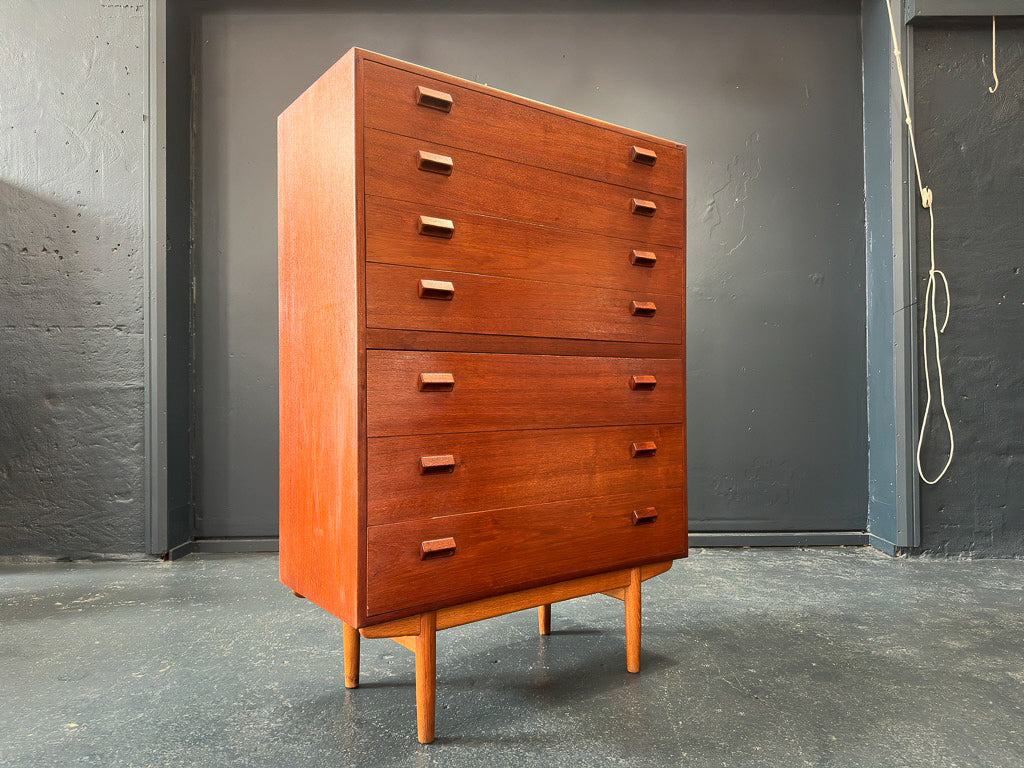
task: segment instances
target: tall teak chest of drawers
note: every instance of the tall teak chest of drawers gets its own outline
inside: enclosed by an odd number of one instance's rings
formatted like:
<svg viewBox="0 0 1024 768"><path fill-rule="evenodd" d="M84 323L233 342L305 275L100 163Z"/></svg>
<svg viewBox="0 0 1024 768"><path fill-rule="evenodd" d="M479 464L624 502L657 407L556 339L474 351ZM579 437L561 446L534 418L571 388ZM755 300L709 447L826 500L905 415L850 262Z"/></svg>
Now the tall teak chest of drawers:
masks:
<svg viewBox="0 0 1024 768"><path fill-rule="evenodd" d="M281 581L345 622L346 686L357 685L360 637L391 637L415 652L419 738L433 739L435 636L440 629L537 606L542 633L548 633L551 603L600 591L625 602L628 669L639 671L641 583L687 554L685 448L685 147L354 48L296 100L279 118L279 178Z"/></svg>

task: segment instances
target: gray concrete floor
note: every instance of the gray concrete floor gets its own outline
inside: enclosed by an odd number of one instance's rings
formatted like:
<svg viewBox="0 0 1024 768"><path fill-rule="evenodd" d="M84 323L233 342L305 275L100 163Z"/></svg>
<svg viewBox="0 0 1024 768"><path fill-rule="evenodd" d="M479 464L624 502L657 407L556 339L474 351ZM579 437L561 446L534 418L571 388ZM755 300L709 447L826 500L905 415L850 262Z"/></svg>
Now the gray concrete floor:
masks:
<svg viewBox="0 0 1024 768"><path fill-rule="evenodd" d="M0 571L0 765L5 766L433 766L1024 766L1024 561L889 560L867 550L700 550L646 586L643 670L638 676L625 673L622 603L600 595L554 606L552 636L538 637L533 610L443 632L438 641L437 743L416 744L412 655L389 640L363 641L361 688L349 692L341 685L341 624L276 583L276 556L193 557L174 564L142 562L5 566Z"/></svg>

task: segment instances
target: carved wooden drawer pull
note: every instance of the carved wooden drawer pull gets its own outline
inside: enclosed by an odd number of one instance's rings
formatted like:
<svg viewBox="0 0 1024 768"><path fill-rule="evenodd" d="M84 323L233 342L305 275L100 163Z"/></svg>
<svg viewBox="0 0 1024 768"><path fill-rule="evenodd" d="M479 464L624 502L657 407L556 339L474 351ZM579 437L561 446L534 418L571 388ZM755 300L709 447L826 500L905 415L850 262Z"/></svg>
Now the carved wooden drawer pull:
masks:
<svg viewBox="0 0 1024 768"><path fill-rule="evenodd" d="M653 268L656 264L657 258L655 253L647 251L632 250L630 257L630 261L633 265Z"/></svg>
<svg viewBox="0 0 1024 768"><path fill-rule="evenodd" d="M655 522L657 520L658 514L655 507L648 507L640 510L634 510L632 514L634 525L647 524Z"/></svg>
<svg viewBox="0 0 1024 768"><path fill-rule="evenodd" d="M636 198L632 198L631 203L631 212L637 215L641 215L650 217L654 216L657 210L657 206L655 202Z"/></svg>
<svg viewBox="0 0 1024 768"><path fill-rule="evenodd" d="M656 305L654 302L646 301L636 301L632 301L630 306L631 314L635 316L653 316L656 312Z"/></svg>
<svg viewBox="0 0 1024 768"><path fill-rule="evenodd" d="M422 235L444 238L451 238L455 230L454 223L450 220L420 215L418 222L418 233Z"/></svg>
<svg viewBox="0 0 1024 768"><path fill-rule="evenodd" d="M655 151L637 146L632 146L631 151L631 160L636 163L651 166L655 164L657 159L657 155Z"/></svg>
<svg viewBox="0 0 1024 768"><path fill-rule="evenodd" d="M418 377L418 389L422 391L449 391L453 389L455 382L453 374L449 373L420 373Z"/></svg>
<svg viewBox="0 0 1024 768"><path fill-rule="evenodd" d="M452 300L454 296L455 290L453 283L444 281L421 279L418 285L418 294L420 298L429 299Z"/></svg>
<svg viewBox="0 0 1024 768"><path fill-rule="evenodd" d="M450 94L423 86L417 86L416 91L416 103L422 106L435 109L444 112L450 112L453 104L453 100Z"/></svg>
<svg viewBox="0 0 1024 768"><path fill-rule="evenodd" d="M422 561L430 558L451 556L456 553L456 543L453 537L448 537L444 538L420 542L420 557Z"/></svg>
<svg viewBox="0 0 1024 768"><path fill-rule="evenodd" d="M437 455L433 456L421 456L420 460L421 474L426 474L450 472L454 471L455 465L455 457L452 455Z"/></svg>
<svg viewBox="0 0 1024 768"><path fill-rule="evenodd" d="M630 388L634 390L650 390L655 388L656 384L656 377L653 375L633 375L630 380Z"/></svg>
<svg viewBox="0 0 1024 768"><path fill-rule="evenodd" d="M644 456L650 456L655 455L657 448L655 441L640 441L631 443L631 457Z"/></svg>
<svg viewBox="0 0 1024 768"><path fill-rule="evenodd" d="M425 171L445 175L451 175L453 168L453 159L448 156L420 150L417 154L417 164L419 169Z"/></svg>

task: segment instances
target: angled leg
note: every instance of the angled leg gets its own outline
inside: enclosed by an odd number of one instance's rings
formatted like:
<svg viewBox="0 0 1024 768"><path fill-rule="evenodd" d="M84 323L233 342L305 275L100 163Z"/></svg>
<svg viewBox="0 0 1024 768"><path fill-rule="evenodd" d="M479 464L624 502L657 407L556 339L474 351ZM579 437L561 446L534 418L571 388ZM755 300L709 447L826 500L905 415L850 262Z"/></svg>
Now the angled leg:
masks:
<svg viewBox="0 0 1024 768"><path fill-rule="evenodd" d="M435 726L436 645L436 612L421 614L419 632L415 640L416 656L416 689L418 741L425 744L433 742Z"/></svg>
<svg viewBox="0 0 1024 768"><path fill-rule="evenodd" d="M641 602L641 569L633 568L630 573L630 581L624 595L627 650L627 668L629 672L636 673L640 671L641 638L641 619L642 615Z"/></svg>
<svg viewBox="0 0 1024 768"><path fill-rule="evenodd" d="M539 631L541 635L550 635L551 631L551 604L545 604L538 607L538 615Z"/></svg>
<svg viewBox="0 0 1024 768"><path fill-rule="evenodd" d="M346 688L354 688L358 686L360 645L360 635L357 629L343 622L344 659L345 681Z"/></svg>

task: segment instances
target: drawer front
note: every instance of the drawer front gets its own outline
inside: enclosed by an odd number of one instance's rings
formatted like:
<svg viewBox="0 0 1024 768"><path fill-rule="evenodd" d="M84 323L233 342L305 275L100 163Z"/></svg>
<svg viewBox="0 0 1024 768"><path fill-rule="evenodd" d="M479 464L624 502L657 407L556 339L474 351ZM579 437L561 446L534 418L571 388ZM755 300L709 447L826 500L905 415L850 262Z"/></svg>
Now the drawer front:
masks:
<svg viewBox="0 0 1024 768"><path fill-rule="evenodd" d="M444 352L420 352L369 350L367 354L367 433L370 437L545 428L681 423L683 419L683 365L681 359L610 358Z"/></svg>
<svg viewBox="0 0 1024 768"><path fill-rule="evenodd" d="M366 197L366 261L482 274L680 296L683 288L683 249L614 238L583 232L572 232L493 217L477 215L431 205ZM424 227L420 217L450 222L452 230Z"/></svg>
<svg viewBox="0 0 1024 768"><path fill-rule="evenodd" d="M420 138L436 143L480 152L544 168L675 197L683 197L685 156L683 148L639 138L608 128L603 128L498 97L373 62L364 62L364 121L366 126ZM451 98L450 106L417 98L417 88L423 87L443 93Z"/></svg>
<svg viewBox="0 0 1024 768"><path fill-rule="evenodd" d="M682 339L682 297L586 286L580 286L370 263L366 268L366 324L368 328L382 328L558 338L667 343L680 343Z"/></svg>
<svg viewBox="0 0 1024 768"><path fill-rule="evenodd" d="M684 486L683 424L448 434L368 439L367 467L367 524L376 525L508 507L518 507L554 501L645 492Z"/></svg>
<svg viewBox="0 0 1024 768"><path fill-rule="evenodd" d="M364 132L364 194L456 209L462 211L680 248L683 243L683 202L679 199L568 175L511 161L367 128ZM424 161L423 157L450 160L449 172L439 172L443 165L437 160Z"/></svg>
<svg viewBox="0 0 1024 768"><path fill-rule="evenodd" d="M686 551L686 516L682 488L496 510L370 527L367 531L367 613L372 615L413 608L434 608L631 565L683 556Z"/></svg>

